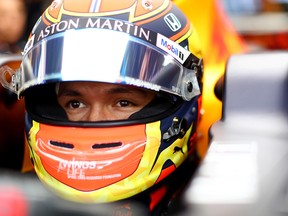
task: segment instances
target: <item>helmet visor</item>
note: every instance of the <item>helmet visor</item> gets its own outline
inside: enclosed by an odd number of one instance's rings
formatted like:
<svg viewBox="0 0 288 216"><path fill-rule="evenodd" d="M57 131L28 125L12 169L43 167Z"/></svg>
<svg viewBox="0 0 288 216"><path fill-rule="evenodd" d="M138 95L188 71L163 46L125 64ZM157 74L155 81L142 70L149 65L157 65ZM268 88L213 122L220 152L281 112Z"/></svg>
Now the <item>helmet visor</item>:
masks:
<svg viewBox="0 0 288 216"><path fill-rule="evenodd" d="M78 30L70 30L44 39L25 54L20 70L21 77L19 85L19 94L31 86L45 83L67 81L92 81L119 84L124 84L136 86L150 90L168 92L188 100L200 93L196 76L194 71L186 68L171 55L145 41L122 32L100 29L82 29ZM178 48L171 46L166 41L164 45L169 46L171 52L178 52ZM190 85L187 91L187 82Z"/></svg>

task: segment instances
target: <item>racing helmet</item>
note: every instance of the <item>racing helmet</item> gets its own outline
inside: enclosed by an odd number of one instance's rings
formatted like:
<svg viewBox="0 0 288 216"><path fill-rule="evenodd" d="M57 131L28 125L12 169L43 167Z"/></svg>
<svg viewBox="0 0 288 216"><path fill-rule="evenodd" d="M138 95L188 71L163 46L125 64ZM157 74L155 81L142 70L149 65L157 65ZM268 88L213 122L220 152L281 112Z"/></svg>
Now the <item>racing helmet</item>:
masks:
<svg viewBox="0 0 288 216"><path fill-rule="evenodd" d="M2 69L3 74L11 73L12 77L11 83L1 78L5 86L24 98L26 107L25 128L32 162L40 180L59 195L69 200L88 203L107 203L130 198L142 193L155 191L187 161L191 155L197 155L196 140L196 131L201 102L202 58L196 31L182 12L169 0L123 0L119 1L103 0L99 1L69 0L55 0L44 12L34 26L24 50L22 63L18 71L13 72L8 68ZM127 119L100 121L70 121L57 100L57 93L61 84L76 81L84 85L88 82L93 82L127 86L155 93L154 99Z"/></svg>

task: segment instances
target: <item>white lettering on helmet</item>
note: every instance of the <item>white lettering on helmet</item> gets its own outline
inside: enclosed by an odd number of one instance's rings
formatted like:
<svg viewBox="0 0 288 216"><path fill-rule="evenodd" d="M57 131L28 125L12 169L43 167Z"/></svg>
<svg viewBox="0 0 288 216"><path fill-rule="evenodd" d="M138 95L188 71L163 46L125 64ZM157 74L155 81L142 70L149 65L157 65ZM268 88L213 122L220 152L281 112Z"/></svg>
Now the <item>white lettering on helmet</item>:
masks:
<svg viewBox="0 0 288 216"><path fill-rule="evenodd" d="M89 170L95 170L95 171L103 168L104 164L102 163L98 163L95 161L81 161L73 159L74 160L62 160L59 162L58 171L59 172L65 171L68 179L88 180L97 180L106 179L119 178L121 177L121 173L109 174L97 176L98 175L86 175L86 171Z"/></svg>
<svg viewBox="0 0 288 216"><path fill-rule="evenodd" d="M37 42L38 41L50 35L60 32L62 32L69 29L75 29L79 27L79 19L74 20L70 19L71 20L64 20L58 23L56 23L46 27L45 29L41 31L39 37L37 38Z"/></svg>
<svg viewBox="0 0 288 216"><path fill-rule="evenodd" d="M69 160L71 161L65 160L61 160L59 164L58 170L69 169L82 169L86 170L89 169L93 169L97 168L97 164L96 161L85 161Z"/></svg>
<svg viewBox="0 0 288 216"><path fill-rule="evenodd" d="M58 23L55 23L49 26L48 26L43 30L41 30L37 38L37 42L38 41L51 35L62 32L72 29L88 28L92 28L107 29L122 32L124 32L137 37L145 40L148 41L150 40L150 31L138 26L134 25L131 23L118 20L105 19L101 18L80 18L76 18L78 19L74 19L64 20Z"/></svg>

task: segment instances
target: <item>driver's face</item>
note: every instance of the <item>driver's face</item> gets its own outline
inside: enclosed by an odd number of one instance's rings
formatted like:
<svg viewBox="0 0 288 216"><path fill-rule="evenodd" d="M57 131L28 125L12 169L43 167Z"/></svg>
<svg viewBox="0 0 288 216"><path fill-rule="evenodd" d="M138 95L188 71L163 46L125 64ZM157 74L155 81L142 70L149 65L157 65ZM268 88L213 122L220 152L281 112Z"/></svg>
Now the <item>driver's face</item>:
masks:
<svg viewBox="0 0 288 216"><path fill-rule="evenodd" d="M69 82L65 83L60 83L59 87L58 96L57 95L58 102L65 111L70 121L95 121L116 120L127 119L131 115L141 109L154 99L155 94L151 92L132 87L124 86L120 85L91 82Z"/></svg>

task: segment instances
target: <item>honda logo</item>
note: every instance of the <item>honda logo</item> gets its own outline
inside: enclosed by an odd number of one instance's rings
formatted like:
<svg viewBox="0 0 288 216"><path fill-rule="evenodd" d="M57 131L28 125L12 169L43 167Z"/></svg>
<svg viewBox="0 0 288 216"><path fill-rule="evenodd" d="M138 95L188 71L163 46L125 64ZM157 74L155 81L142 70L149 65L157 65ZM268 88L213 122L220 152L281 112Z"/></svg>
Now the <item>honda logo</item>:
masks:
<svg viewBox="0 0 288 216"><path fill-rule="evenodd" d="M164 18L164 20L170 29L174 32L180 29L181 28L181 24L177 17L172 13L167 14Z"/></svg>

